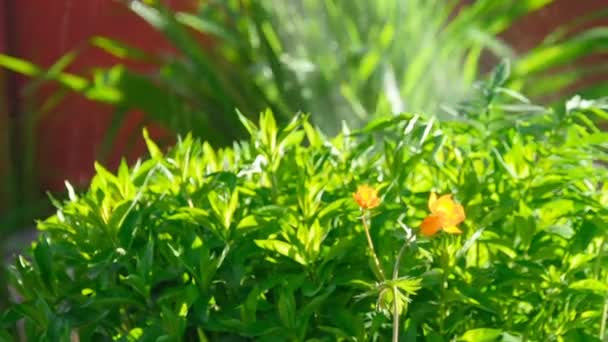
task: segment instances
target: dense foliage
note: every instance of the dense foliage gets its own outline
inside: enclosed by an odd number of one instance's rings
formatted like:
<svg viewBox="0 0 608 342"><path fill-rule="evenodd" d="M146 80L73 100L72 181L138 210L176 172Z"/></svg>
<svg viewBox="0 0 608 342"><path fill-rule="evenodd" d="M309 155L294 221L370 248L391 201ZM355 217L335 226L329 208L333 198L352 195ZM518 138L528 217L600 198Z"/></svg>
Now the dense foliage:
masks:
<svg viewBox="0 0 608 342"><path fill-rule="evenodd" d="M455 338L465 341L592 341L605 333L607 288L606 226L608 197L605 167L608 134L600 132L592 122L594 116L607 117L600 102L571 99L562 116L530 104L520 95L500 87L506 76L501 68L490 81L479 85L480 97L452 109L452 120L439 121L409 114L380 118L357 132L345 129L334 138L327 138L300 114L284 127L278 128L270 111L263 114L257 124L240 117L251 138L224 149L214 149L188 135L166 154L147 138L150 158L130 168L123 162L116 175L96 164L97 173L87 193L77 194L69 187L69 200L56 204L57 214L38 224L42 234L29 253L18 257L10 270L11 284L23 299L5 312L0 321L5 336L15 333L14 322L24 318L28 340L60 341L77 332L83 341L105 339L132 341L196 340L387 341L391 337L393 299L398 298L402 340L446 341ZM452 194L467 214L459 236L441 232L429 237L421 236L418 226L429 213L427 202L431 193ZM367 221L382 272L389 279L380 282L364 231ZM367 195L352 196L361 184L370 184ZM378 190L380 201L374 200L372 188ZM363 221L357 202L365 206Z"/></svg>

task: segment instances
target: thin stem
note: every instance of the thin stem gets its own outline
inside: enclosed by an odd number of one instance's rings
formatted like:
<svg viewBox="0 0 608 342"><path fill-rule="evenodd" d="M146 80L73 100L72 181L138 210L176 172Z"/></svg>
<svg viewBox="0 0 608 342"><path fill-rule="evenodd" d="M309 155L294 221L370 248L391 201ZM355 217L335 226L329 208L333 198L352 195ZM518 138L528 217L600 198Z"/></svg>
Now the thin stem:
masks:
<svg viewBox="0 0 608 342"><path fill-rule="evenodd" d="M608 295L605 296L602 318L599 334L599 339L602 341L608 341L605 335L606 329L606 322L608 318ZM605 237L602 237L601 244L600 242L596 263L596 268L595 270L597 279L600 280L601 276L601 261L603 254L604 245L606 241Z"/></svg>
<svg viewBox="0 0 608 342"><path fill-rule="evenodd" d="M393 312L393 333L392 342L399 342L399 318L398 299L397 301L398 293L397 285L393 285L393 305L394 303ZM403 253L408 244L406 241L401 248L397 256L394 267L393 272L393 280L395 283L398 278L398 273L400 261Z"/></svg>
<svg viewBox="0 0 608 342"><path fill-rule="evenodd" d="M392 341L394 342L398 342L399 340L399 320L398 299L398 293L397 286L393 285L393 309L393 324Z"/></svg>
<svg viewBox="0 0 608 342"><path fill-rule="evenodd" d="M603 309L602 319L600 329L599 337L601 341L608 341L608 339L605 335L606 327L606 322L608 319L608 296L606 296ZM607 279L608 281L608 276Z"/></svg>
<svg viewBox="0 0 608 342"><path fill-rule="evenodd" d="M598 281L601 277L601 260L603 256L603 251L606 239L605 237L602 237L599 247L596 259L595 269L594 272Z"/></svg>
<svg viewBox="0 0 608 342"><path fill-rule="evenodd" d="M443 271L442 279L441 284L441 290L440 315L440 319L439 326L441 335L444 335L444 327L445 319L447 314L446 309L446 305L445 301L448 276L449 268L449 257L447 249L447 239L443 238L441 242L442 246L441 262Z"/></svg>
<svg viewBox="0 0 608 342"><path fill-rule="evenodd" d="M374 246L369 230L368 224L365 218L366 214L365 210L362 214L361 219L366 235L371 254L374 261L377 269L379 273L381 279L380 280L385 282L386 278L382 269L378 258L376 254Z"/></svg>
<svg viewBox="0 0 608 342"><path fill-rule="evenodd" d="M408 242L407 240L401 248L399 252L394 266L393 273L393 280L399 279L398 278L398 273L400 261L403 253L404 253L405 249L408 245L409 240Z"/></svg>

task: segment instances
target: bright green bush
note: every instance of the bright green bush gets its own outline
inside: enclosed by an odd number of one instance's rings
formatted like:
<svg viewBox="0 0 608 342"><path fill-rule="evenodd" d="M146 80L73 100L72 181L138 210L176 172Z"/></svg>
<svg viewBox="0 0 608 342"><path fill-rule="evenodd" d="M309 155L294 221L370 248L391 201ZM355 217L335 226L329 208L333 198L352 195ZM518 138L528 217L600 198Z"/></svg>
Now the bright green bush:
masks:
<svg viewBox="0 0 608 342"><path fill-rule="evenodd" d="M69 188L70 200L57 204L57 215L38 223L42 234L26 256L19 256L10 270L11 284L24 300L4 313L0 325L14 335L14 323L23 317L29 340L63 341L75 330L83 341L110 340L175 341L179 340L222 341L390 341L394 288L399 291L401 340L447 341L456 338L466 341L592 341L605 332L607 287L606 228L608 198L605 168L596 162L605 162L608 137L591 123L594 115L607 116L598 103L573 99L562 117L526 103L522 97L499 87L504 80L500 70L490 82L480 85L481 97L454 110L461 114L450 121L424 120L416 115L407 114L379 119L361 130L327 139L301 115L279 130L269 111L256 124L241 118L252 138L218 151L188 135L166 154L148 139L150 158L130 168L122 163L116 175L96 164L97 173L87 193L77 194ZM429 238L418 235L419 224L428 213L427 204L430 192L451 193L464 206L467 218L461 226L463 235L438 234ZM353 193L361 183L378 188L382 203L370 211L371 235L386 281L379 283ZM397 255L402 253L396 281L392 277Z"/></svg>

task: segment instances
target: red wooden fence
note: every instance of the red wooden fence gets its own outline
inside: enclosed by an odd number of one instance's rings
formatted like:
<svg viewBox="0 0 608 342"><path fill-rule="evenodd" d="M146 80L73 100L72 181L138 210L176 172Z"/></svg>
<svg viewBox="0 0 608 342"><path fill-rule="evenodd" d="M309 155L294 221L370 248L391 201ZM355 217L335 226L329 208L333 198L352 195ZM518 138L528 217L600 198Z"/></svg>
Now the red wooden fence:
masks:
<svg viewBox="0 0 608 342"><path fill-rule="evenodd" d="M6 72L0 68L0 179L7 179L8 173L9 158L8 129L8 118L6 88ZM0 49L0 53L7 53L7 46L6 42L7 34L5 27L6 26L1 24L5 21L6 15L6 9L5 0L0 0ZM3 207L5 207L8 196L8 189L0 184L0 213Z"/></svg>
<svg viewBox="0 0 608 342"><path fill-rule="evenodd" d="M93 67L110 66L120 62L140 71L153 71L152 65L122 61L88 45L88 40L93 36L100 35L120 40L143 50L158 52L172 50L167 41L156 31L126 8L125 4L115 0L57 0L51 1L29 0L1 0L10 19L4 26L11 34L8 53L47 67L53 64L66 53L76 48L80 50L78 57L65 71L84 74ZM108 127L112 112L110 107L90 101L76 94L70 94L58 106L41 118L36 130L38 175L43 189L60 190L64 188L63 181L67 179L77 184L86 184L93 172L93 164ZM132 135L141 136L138 126L144 118L141 112L132 112L119 132L113 147L109 162L114 167L125 152L132 160L143 152L143 143L140 138L133 148L126 148ZM28 80L19 76L12 86L18 88L19 108L13 108L24 116L23 108L26 103L35 99L25 97L22 91ZM57 89L54 85L45 85L35 96L36 103L40 104ZM193 0L166 1L169 6L179 9L188 9L195 5ZM156 127L151 127L151 135L156 136L163 135L163 130Z"/></svg>

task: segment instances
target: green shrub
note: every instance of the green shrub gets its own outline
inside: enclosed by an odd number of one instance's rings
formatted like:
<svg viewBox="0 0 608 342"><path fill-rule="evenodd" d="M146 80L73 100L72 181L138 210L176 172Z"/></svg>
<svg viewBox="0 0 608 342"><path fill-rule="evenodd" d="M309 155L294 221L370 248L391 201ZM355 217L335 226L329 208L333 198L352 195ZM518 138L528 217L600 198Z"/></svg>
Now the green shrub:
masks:
<svg viewBox="0 0 608 342"><path fill-rule="evenodd" d="M19 256L10 270L11 284L24 300L3 313L0 329L15 334L14 323L23 317L29 340L62 341L76 330L82 341L108 340L295 341L389 341L392 327L393 290L397 290L401 340L448 341L456 337L464 341L591 341L605 332L607 284L605 247L608 194L605 169L593 163L606 161L607 134L597 130L590 120L595 115L606 117L601 103L572 99L562 117L526 103L522 97L499 87L504 80L500 71L480 89L483 96L454 110L461 114L450 121L424 120L416 115L405 114L376 120L360 131L345 131L328 140L301 115L279 130L270 111L262 115L258 125L241 117L252 138L218 151L188 135L166 154L148 139L150 158L130 168L123 163L115 175L99 165L88 192L79 195L69 188L69 200L57 204L57 214L38 224L42 234L26 256ZM467 214L459 235L419 236L418 226L428 214L427 202L431 191L453 194ZM386 282L380 282L352 193L363 183L379 189L381 204L369 211L370 232ZM398 254L400 258L396 280L392 277Z"/></svg>

